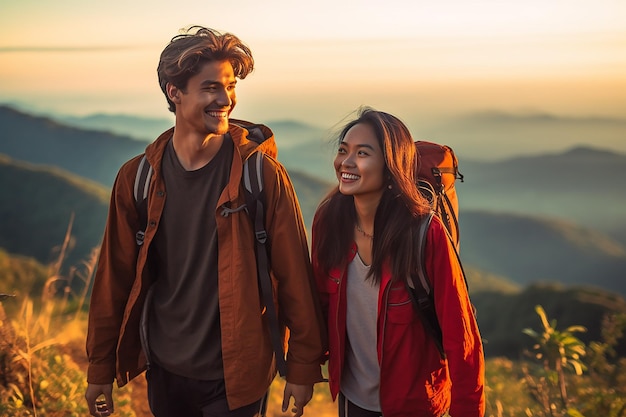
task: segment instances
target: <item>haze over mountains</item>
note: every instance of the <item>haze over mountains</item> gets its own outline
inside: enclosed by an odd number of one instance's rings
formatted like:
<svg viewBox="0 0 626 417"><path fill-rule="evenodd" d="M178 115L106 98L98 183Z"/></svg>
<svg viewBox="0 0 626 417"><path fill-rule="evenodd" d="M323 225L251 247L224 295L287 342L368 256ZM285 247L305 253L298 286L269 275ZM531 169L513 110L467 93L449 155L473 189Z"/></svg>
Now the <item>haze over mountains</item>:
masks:
<svg viewBox="0 0 626 417"><path fill-rule="evenodd" d="M461 203L461 251L465 265L481 275L498 277L523 286L536 281L550 281L581 285L594 285L626 295L626 186L626 155L602 149L574 148L564 152L491 162L473 160L459 155L466 181L457 185ZM12 253L34 256L44 262L49 261L49 249L60 244L71 213L75 213L74 231L77 258L86 256L100 239L108 201L101 195L109 191L119 166L129 158L142 152L147 143L125 136L70 127L47 118L37 117L5 107L0 107L0 122L3 127L0 152L9 156L0 163L0 181L5 192L0 200L0 246ZM327 141L331 132L293 122L276 122L271 124L279 143L279 158L288 168L300 200L306 222L309 227L317 203L333 184L323 173L331 172L332 148ZM32 236L38 236L41 244L36 247L28 242ZM41 165L57 167L55 172L42 169ZM24 165L21 160L40 166ZM47 228L54 233L41 233ZM70 187L75 191L59 191Z"/></svg>
<svg viewBox="0 0 626 417"><path fill-rule="evenodd" d="M585 117L566 117L537 112L514 114L496 111L483 111L434 121L422 120L416 121L404 120L411 129L415 139L430 140L451 145L463 158L481 161L493 161L522 156L535 156L547 153L559 153L572 148L582 146L595 146L620 153L626 153L626 119L589 116ZM173 124L173 117L165 118L149 118L124 115L96 114L81 117L49 114L49 117L68 125L82 128L103 130L132 137L141 140L151 141L160 133ZM329 139L334 129L341 125L334 121L324 122L314 126L294 121L274 120L272 121L259 121L272 127L277 132L277 140L280 147L303 144L302 138L306 136L320 140Z"/></svg>
<svg viewBox="0 0 626 417"><path fill-rule="evenodd" d="M416 137L448 142L452 146L467 159L485 161L499 160L522 156L539 156L545 153L560 153L569 149L582 146L591 146L626 154L626 119L599 117L565 117L537 112L530 112L522 114L512 114L496 111L487 111L455 117L416 131Z"/></svg>
<svg viewBox="0 0 626 417"><path fill-rule="evenodd" d="M615 188L616 184L626 184L626 120L593 117L569 118L540 114L513 115L499 112L483 112L450 120L446 125L433 125L414 135L419 139L434 140L452 146L461 162L460 167L467 181L457 186L463 209L488 209L510 213L546 216L566 220L597 229L626 244L626 225L625 218L626 186ZM277 121L266 123L274 130L279 149L279 158L288 169L296 170L330 182L335 181L332 163L334 152L333 138L340 126L325 129L293 121ZM100 115L81 117L66 116L58 118L66 123L91 129L107 130L119 134L129 132L133 138L150 141L171 125L172 120L139 118L123 115Z"/></svg>

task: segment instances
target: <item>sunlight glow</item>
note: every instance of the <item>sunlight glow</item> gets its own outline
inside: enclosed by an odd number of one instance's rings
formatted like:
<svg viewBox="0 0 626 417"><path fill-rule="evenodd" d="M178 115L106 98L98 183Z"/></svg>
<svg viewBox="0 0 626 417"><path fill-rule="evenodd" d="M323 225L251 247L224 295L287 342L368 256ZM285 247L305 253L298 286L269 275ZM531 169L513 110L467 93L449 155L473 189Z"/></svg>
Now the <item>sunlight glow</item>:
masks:
<svg viewBox="0 0 626 417"><path fill-rule="evenodd" d="M178 29L195 22L235 33L251 46L257 63L254 74L239 85L240 97L245 97L238 109L255 118L267 112L282 112L273 118L303 117L311 120L339 115L355 102L392 103L394 109L414 100L418 111L450 113L506 105L515 109L532 107L564 114L573 111L624 117L626 90L615 88L626 83L626 2L615 0L528 0L524 2L508 0L444 0L437 2L417 0L360 1L352 0L323 0L303 4L286 0L242 1L216 18L211 13L215 5L198 0L185 3L185 7L172 7L170 2L145 0L98 3L78 1L27 0L2 3L0 19L0 102L23 101L60 112L119 112L135 110L148 115L166 114L155 73L159 53ZM587 101L573 104L572 97L584 97ZM422 104L427 96L429 105Z"/></svg>

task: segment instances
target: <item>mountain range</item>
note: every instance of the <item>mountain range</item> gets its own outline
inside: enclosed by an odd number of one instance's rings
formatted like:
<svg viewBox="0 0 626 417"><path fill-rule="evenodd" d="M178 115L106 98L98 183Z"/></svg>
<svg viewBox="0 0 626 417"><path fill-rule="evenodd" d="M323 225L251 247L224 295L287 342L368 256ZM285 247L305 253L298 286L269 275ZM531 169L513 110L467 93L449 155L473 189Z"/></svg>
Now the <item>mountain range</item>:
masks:
<svg viewBox="0 0 626 417"><path fill-rule="evenodd" d="M551 318L558 320L559 326L584 325L589 331L580 337L587 343L599 339L602 320L609 313L626 313L626 251L622 233L616 233L625 223L621 208L626 208L623 189L624 155L597 148L577 147L560 153L520 157L499 161L479 161L460 158L465 181L456 183L460 199L461 253L487 356L504 355L516 359L523 349L530 349L533 341L520 331L524 328L541 326L533 307L540 303ZM118 168L124 161L144 150L146 141L115 133L68 126L57 120L0 107L0 121L4 128L0 136L0 224L0 293L23 294L28 291L40 291L47 277L45 266L56 260L67 230L71 226L71 239L65 265L69 271L91 257L102 236L111 186ZM308 229L318 202L335 183L328 174L332 153L327 132L291 121L271 123L279 144L279 159L288 167ZM621 355L626 354L626 340L616 350ZM283 144L277 137L291 138ZM73 280L72 285L81 285L80 280ZM595 217L603 221L591 221Z"/></svg>
<svg viewBox="0 0 626 417"><path fill-rule="evenodd" d="M445 143L454 148L463 158L481 161L495 161L521 156L538 156L548 153L557 154L569 149L592 144L601 148L626 154L626 119L615 117L577 116L564 116L538 112L509 113L491 110L430 120L418 117L406 121L416 139ZM150 142L160 133L173 124L173 117L140 117L121 114L98 114L83 116L72 116L49 113L49 117L64 124L82 128L102 130ZM274 128L280 148L304 143L301 139L322 138L325 143L341 128L340 124L330 125L322 121L315 125L305 124L298 121L271 120L262 122Z"/></svg>
<svg viewBox="0 0 626 417"><path fill-rule="evenodd" d="M467 180L458 189L464 208L489 209L507 212L528 213L565 219L600 230L626 244L626 224L623 207L626 196L626 187L611 189L616 182L624 183L626 179L625 159L626 151L626 120L617 118L587 117L566 117L540 113L512 114L494 111L487 111L447 119L443 122L420 123L414 134L416 138L436 141L451 146L459 156L461 169ZM288 169L294 169L328 181L334 181L332 162L335 147L332 140L339 130L338 126L326 129L293 121L272 121L267 123L274 131L280 151L278 156ZM55 120L78 127L103 130L118 134L129 134L135 138L150 141L172 124L172 120L165 118L146 118L123 115L99 114L81 117L71 116L55 116ZM596 209L590 210L589 205L580 199L596 201ZM494 174L502 180L493 181ZM616 179L606 179L605 173ZM541 188L550 190L549 195Z"/></svg>
<svg viewBox="0 0 626 417"><path fill-rule="evenodd" d="M441 144L459 144L459 149L454 146L465 181L456 185L462 209L483 210L544 217L565 220L598 230L626 246L626 186L626 154L589 144L608 143L615 149L620 142L626 151L626 122L620 119L584 118L566 118L543 115L514 116L495 112L486 112L454 120L448 128L466 132L467 141L461 141L452 132ZM279 151L279 159L292 172L296 171L330 182L335 182L332 167L334 148L332 139L337 130L328 130L294 121L276 121L267 123L274 131ZM535 136L545 137L544 142L564 144L567 138L578 144L562 151L530 155L532 149L528 148L518 156L501 159L487 158L477 159L466 156L468 143L486 143L488 136L501 132L503 141L498 148L507 148L510 135L526 136L526 143L536 142ZM172 124L168 119L135 118L127 115L94 115L83 117L56 117L56 121L65 120L74 125L99 129L121 134L125 131L132 132L133 137L151 140ZM134 142L135 152L139 153L145 144ZM53 155L57 162L58 154L45 151L43 155ZM443 134L434 129L430 131L434 136ZM483 132L483 137L470 141L475 136L479 136ZM493 152L497 154L496 146L492 146Z"/></svg>
<svg viewBox="0 0 626 417"><path fill-rule="evenodd" d="M626 170L626 155L600 149L580 147L560 153L490 162L462 159L460 165L466 181L457 184L461 205L461 254L464 264L478 276L501 277L503 281L523 286L536 282L554 281L570 285L592 285L626 295L626 238L623 233L626 215L626 193L623 186ZM50 258L50 250L61 242L71 214L75 216L73 228L76 259L84 258L101 238L108 201L107 196L118 168L124 161L143 151L147 143L127 136L67 126L51 119L27 114L8 107L0 107L0 122L4 127L0 141L0 153L7 155L0 165L0 178L3 189L8 190L0 200L0 246L11 253L32 256L46 263ZM330 158L328 137L315 128L289 121L271 124L278 136L294 138L289 144L279 143L279 158L287 167L293 180L308 228L318 202L333 185L329 178L311 174L328 171L320 155ZM317 149L317 153L301 151L303 149Z"/></svg>
<svg viewBox="0 0 626 417"><path fill-rule="evenodd" d="M42 165L56 166L83 177L91 179L108 186L112 185L118 168L131 156L142 153L146 146L146 141L133 140L127 136L122 136L99 130L88 130L64 125L49 118L32 116L5 106L0 106L0 125L2 129L0 140L0 152L14 159Z"/></svg>

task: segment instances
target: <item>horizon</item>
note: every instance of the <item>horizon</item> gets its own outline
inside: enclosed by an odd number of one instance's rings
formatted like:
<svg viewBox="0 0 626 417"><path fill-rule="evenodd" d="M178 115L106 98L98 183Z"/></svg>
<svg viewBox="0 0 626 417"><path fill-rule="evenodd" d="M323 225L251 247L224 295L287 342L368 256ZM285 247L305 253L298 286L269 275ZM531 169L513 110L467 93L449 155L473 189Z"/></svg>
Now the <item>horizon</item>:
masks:
<svg viewBox="0 0 626 417"><path fill-rule="evenodd" d="M79 115L98 113L128 113L141 116L168 117L167 105L156 80L156 67L161 50L182 26L199 23L238 35L250 47L255 58L255 71L237 85L239 101L233 117L251 120L293 119L333 126L363 104L392 113L413 125L433 123L463 114L491 110L513 113L529 112L555 114L564 117L626 117L626 4L617 0L540 1L487 0L477 4L460 0L443 0L438 3L402 0L389 0L385 5L368 1L356 4L349 0L323 0L303 7L285 0L269 0L260 5L251 0L242 0L234 13L224 13L217 18L208 18L210 7L200 0L193 0L175 10L165 1L138 0L132 3L116 0L100 5L75 1L28 0L3 5L0 17L0 53L4 64L0 69L0 102L25 102L32 110Z"/></svg>
<svg viewBox="0 0 626 417"><path fill-rule="evenodd" d="M251 0L242 0L234 12L208 18L211 7L199 0L190 0L185 7L172 8L169 2L140 0L129 3L115 0L102 4L90 4L73 0L27 0L3 5L0 20L0 102L13 104L34 114L86 116L92 114L125 114L174 120L157 82L156 68L161 50L182 27L197 23L236 34L252 49L256 66L251 75L237 84L238 103L231 117L265 123L290 119L325 129L335 129L363 105L394 114L405 122L415 137L449 143L467 155L498 156L563 149L567 144L607 145L611 149L626 151L626 58L626 2L611 0L541 1L485 0L478 4L461 0L424 1L390 0L384 5L374 1L324 0L303 6L284 0L268 0L261 5ZM510 114L514 122L510 130L470 122L477 114ZM531 115L545 115L559 119L534 124ZM554 130L559 122L568 129Z"/></svg>

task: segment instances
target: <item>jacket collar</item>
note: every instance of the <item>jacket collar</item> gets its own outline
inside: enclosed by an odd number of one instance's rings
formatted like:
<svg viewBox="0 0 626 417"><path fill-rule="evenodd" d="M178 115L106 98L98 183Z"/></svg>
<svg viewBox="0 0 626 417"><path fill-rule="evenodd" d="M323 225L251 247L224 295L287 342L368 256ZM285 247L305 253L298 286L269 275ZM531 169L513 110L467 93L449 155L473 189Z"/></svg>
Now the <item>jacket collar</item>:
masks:
<svg viewBox="0 0 626 417"><path fill-rule="evenodd" d="M277 148L274 135L270 128L261 124L254 124L250 122L236 119L230 119L229 124L229 133L243 161L254 151L258 150L273 158L277 158ZM162 133L154 142L148 145L145 151L148 161L156 172L160 171L161 161L166 146L173 135L175 126Z"/></svg>
<svg viewBox="0 0 626 417"><path fill-rule="evenodd" d="M389 283L392 279L391 267L388 259L382 264L382 269L381 288L385 288ZM349 263L352 262L358 251L358 248L355 242L352 242L345 264L342 268L340 274L347 276L347 268Z"/></svg>

